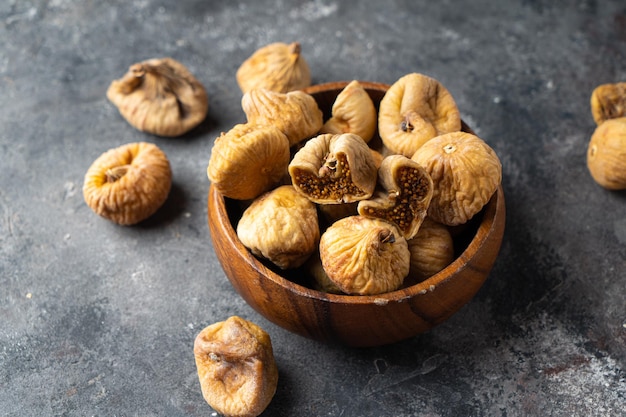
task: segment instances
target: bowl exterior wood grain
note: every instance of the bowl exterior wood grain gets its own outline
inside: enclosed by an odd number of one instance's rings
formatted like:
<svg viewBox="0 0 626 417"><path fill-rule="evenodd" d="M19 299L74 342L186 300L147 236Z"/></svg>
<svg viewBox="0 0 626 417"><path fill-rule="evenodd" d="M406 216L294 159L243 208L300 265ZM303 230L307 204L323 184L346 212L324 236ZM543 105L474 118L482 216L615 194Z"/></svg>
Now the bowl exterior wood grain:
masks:
<svg viewBox="0 0 626 417"><path fill-rule="evenodd" d="M247 303L270 321L292 332L312 339L358 347L385 345L406 339L426 331L446 320L472 299L489 275L501 246L505 225L505 200L501 186L479 215L475 234L457 258L441 272L420 283L389 293L373 296L355 296L328 294L311 289L283 276L252 255L239 240L235 230L237 218L232 205L211 185L208 197L208 222L215 252L231 284ZM327 113L336 96L347 83L339 82L310 87L307 91L315 97L321 109ZM384 84L361 82L377 105L388 87ZM471 131L465 124L464 130Z"/></svg>

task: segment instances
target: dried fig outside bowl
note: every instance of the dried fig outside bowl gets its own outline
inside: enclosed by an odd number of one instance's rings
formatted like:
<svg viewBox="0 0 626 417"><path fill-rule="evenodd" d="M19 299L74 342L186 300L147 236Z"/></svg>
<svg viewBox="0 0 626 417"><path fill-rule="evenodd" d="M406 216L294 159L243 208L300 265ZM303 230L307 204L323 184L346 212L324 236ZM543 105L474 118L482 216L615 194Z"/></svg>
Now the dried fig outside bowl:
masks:
<svg viewBox="0 0 626 417"><path fill-rule="evenodd" d="M405 285L398 290L376 295L354 295L334 294L316 290L309 271L305 266L291 270L282 271L254 256L238 239L235 228L241 214L241 209L237 201L226 198L211 185L208 197L208 221L214 249L228 279L244 300L267 319L292 332L312 339L358 347L384 345L397 342L420 334L445 321L472 299L483 284L496 260L502 241L505 223L505 201L501 185L483 209L468 222L460 233L454 235L455 257L447 267L421 282L410 284L416 280L405 280ZM325 121L329 118L334 100L347 83L338 82L308 87L305 91L313 96L325 115ZM361 82L377 107L389 86L385 84ZM462 130L471 132L470 128L463 123ZM375 136L372 141L380 140Z"/></svg>

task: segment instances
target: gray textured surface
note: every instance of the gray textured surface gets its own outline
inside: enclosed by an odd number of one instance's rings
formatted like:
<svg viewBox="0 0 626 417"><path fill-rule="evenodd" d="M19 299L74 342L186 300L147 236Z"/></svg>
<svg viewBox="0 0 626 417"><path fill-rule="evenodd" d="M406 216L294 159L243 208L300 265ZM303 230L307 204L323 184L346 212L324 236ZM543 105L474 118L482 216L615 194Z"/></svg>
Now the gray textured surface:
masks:
<svg viewBox="0 0 626 417"><path fill-rule="evenodd" d="M585 165L586 145L594 127L589 108L589 94L598 83L626 81L626 6L623 1L436 1L257 1L239 5L231 1L97 0L4 0L0 10L0 416L215 416L202 398L192 355L193 338L204 326L236 314L261 324L272 336L280 372L279 389L264 416L492 416L536 415L619 416L626 408L626 193L604 191L591 180ZM234 71L255 49L270 42L300 40L316 82L352 79L391 83L408 72L422 72L440 80L453 94L464 118L502 157L508 218L501 254L484 288L457 315L431 332L392 346L356 350L314 342L288 333L260 317L235 294L216 260L206 223L207 165L214 137L244 119ZM104 96L108 84L137 60L169 55L183 62L205 84L211 100L207 122L183 138L166 140L131 129ZM151 220L132 228L118 227L96 216L82 201L82 177L93 160L107 149L138 140L153 141L167 153L174 171L174 188L164 208Z"/></svg>

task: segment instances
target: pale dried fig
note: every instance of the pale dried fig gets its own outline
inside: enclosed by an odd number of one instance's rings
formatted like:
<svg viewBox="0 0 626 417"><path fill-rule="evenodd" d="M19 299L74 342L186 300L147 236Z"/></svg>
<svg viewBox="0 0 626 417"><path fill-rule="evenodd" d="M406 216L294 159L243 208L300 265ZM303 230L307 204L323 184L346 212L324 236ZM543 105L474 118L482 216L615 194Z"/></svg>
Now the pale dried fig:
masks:
<svg viewBox="0 0 626 417"><path fill-rule="evenodd" d="M290 146L293 146L317 133L323 124L323 115L316 102L312 96L301 91L294 91L286 93L280 93L265 89L255 89L244 94L241 103L249 123L261 125L274 125L285 134L289 140Z"/></svg>
<svg viewBox="0 0 626 417"><path fill-rule="evenodd" d="M418 281L422 281L441 271L454 260L454 244L452 236L450 232L446 226L427 217L422 224L414 238L407 240L409 250L411 255L410 260L410 270L409 274L411 278Z"/></svg>
<svg viewBox="0 0 626 417"><path fill-rule="evenodd" d="M377 122L377 110L372 100L369 95L363 87L357 80L352 80L338 95L333 104L331 112L331 117L321 128L320 133L331 133L335 134L350 133L358 135L367 143L372 139L376 130Z"/></svg>
<svg viewBox="0 0 626 417"><path fill-rule="evenodd" d="M257 88L262 88L282 93L302 89L311 85L311 77L309 67L305 59L301 54L301 46L299 42L287 43L277 42L265 46L257 50L247 59L240 66L236 74L236 78L240 89L244 93Z"/></svg>
<svg viewBox="0 0 626 417"><path fill-rule="evenodd" d="M292 185L283 185L266 193L255 199L244 212L236 227L237 234L242 243L256 256L267 259L282 269L296 268L305 262L317 248L320 236L316 207L310 200L296 192Z"/></svg>
<svg viewBox="0 0 626 417"><path fill-rule="evenodd" d="M626 82L607 84L600 85L593 90L590 101L592 113L595 122L599 125L607 120L615 118L626 117Z"/></svg>
<svg viewBox="0 0 626 417"><path fill-rule="evenodd" d="M256 324L236 316L233 316L224 321L215 323L203 329L195 338L193 351L202 394L207 403L216 411L225 417L256 417L266 409L275 394L278 381L278 370L273 353L272 343L268 334Z"/></svg>
<svg viewBox="0 0 626 417"><path fill-rule="evenodd" d="M98 157L89 168L84 177L83 196L88 206L99 215L121 225L132 225L146 219L156 212L166 200L171 187L172 174L169 162L165 154L154 144L141 142L131 143L109 150Z"/></svg>
<svg viewBox="0 0 626 417"><path fill-rule="evenodd" d="M107 97L118 109L121 115L133 126L139 130L161 136L170 137L179 136L195 127L205 119L208 109L208 98L204 87L189 71L183 64L171 58L152 59L132 65L123 77L112 82L107 91Z"/></svg>
<svg viewBox="0 0 626 417"><path fill-rule="evenodd" d="M459 131L461 127L460 113L452 96L446 88L437 80L419 73L411 73L400 78L389 88L380 102L378 120L379 133L383 143L392 153L404 155L410 158L420 146L434 137L451 132Z"/></svg>
<svg viewBox="0 0 626 417"><path fill-rule="evenodd" d="M305 146L295 154L288 168L294 188L317 204L334 204L354 202L368 198L372 195L376 185L377 171L373 155L366 143L359 136L352 134L335 135L331 134L322 134L306 142Z"/></svg>
<svg viewBox="0 0 626 417"><path fill-rule="evenodd" d="M478 137L472 134L464 132L454 132L439 136L428 141L415 152L412 159L425 168L431 177L434 185L433 196L429 206L428 215L434 220L449 226L464 224L482 209L495 192L501 182L502 174L502 169L500 161L496 153L488 144Z"/></svg>
<svg viewBox="0 0 626 417"><path fill-rule="evenodd" d="M407 240L415 236L427 214L428 209L433 193L433 181L423 167L416 162L402 155L391 155L384 159L378 171L378 181L380 185L380 189L376 191L373 197L359 202L358 213L364 216L381 218L395 224Z"/></svg>
<svg viewBox="0 0 626 417"><path fill-rule="evenodd" d="M267 191L279 183L286 174L290 158L289 142L285 135L275 126L260 126L249 124L237 124L227 132L222 134L215 140L207 169L207 177L221 194L232 199L245 200L252 199Z"/></svg>
<svg viewBox="0 0 626 417"><path fill-rule="evenodd" d="M409 272L410 258L407 242L397 228L387 221L356 215L339 220L332 225L322 234L319 247L320 257L324 270L328 276L342 292L348 294L371 295L384 293L398 289Z"/></svg>
<svg viewBox="0 0 626 417"><path fill-rule="evenodd" d="M600 185L605 188L612 190L621 190L626 189L626 117L622 117L606 120L597 127L592 136L588 146L587 157L587 165L593 179Z"/></svg>

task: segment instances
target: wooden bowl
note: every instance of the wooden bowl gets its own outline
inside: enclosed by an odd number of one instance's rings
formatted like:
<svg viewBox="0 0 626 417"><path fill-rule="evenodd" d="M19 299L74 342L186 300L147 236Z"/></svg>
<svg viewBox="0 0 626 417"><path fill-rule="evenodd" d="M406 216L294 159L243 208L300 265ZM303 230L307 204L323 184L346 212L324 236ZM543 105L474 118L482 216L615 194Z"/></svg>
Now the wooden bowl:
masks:
<svg viewBox="0 0 626 417"><path fill-rule="evenodd" d="M363 347L389 344L409 338L426 331L448 319L471 299L484 283L495 261L500 248L505 226L505 201L503 191L500 186L487 205L454 236L457 258L440 272L424 281L392 292L372 296L340 295L325 293L312 289L307 273L300 269L283 271L251 254L238 239L235 228L242 212L240 203L224 197L211 185L208 197L208 222L216 254L231 284L250 306L272 322L294 333L320 341L335 342L354 347ZM327 117L337 94L346 86L348 82L336 82L309 87L306 91L314 97ZM389 86L377 83L361 82L377 106ZM471 132L468 126L463 123L463 130Z"/></svg>

